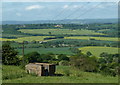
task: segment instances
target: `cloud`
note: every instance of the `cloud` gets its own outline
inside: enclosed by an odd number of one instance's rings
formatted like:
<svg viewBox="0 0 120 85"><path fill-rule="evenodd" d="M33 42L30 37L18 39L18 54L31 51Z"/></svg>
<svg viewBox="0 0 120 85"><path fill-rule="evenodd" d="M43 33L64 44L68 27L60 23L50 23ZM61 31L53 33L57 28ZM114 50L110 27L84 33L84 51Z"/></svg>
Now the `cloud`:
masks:
<svg viewBox="0 0 120 85"><path fill-rule="evenodd" d="M65 9L69 7L68 5L64 5L63 8Z"/></svg>
<svg viewBox="0 0 120 85"><path fill-rule="evenodd" d="M38 9L45 8L43 6L37 5L33 5L26 7L25 10L29 10Z"/></svg>
<svg viewBox="0 0 120 85"><path fill-rule="evenodd" d="M17 16L21 16L21 13L16 13Z"/></svg>

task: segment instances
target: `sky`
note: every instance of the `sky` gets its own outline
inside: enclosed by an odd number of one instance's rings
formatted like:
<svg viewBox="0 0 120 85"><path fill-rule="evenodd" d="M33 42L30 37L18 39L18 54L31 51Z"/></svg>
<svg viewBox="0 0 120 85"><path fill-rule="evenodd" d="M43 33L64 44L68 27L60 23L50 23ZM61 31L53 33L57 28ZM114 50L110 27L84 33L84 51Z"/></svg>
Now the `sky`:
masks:
<svg viewBox="0 0 120 85"><path fill-rule="evenodd" d="M118 16L118 6L116 2L3 2L2 5L2 21L28 21L45 20L55 20L72 19L94 19L117 18Z"/></svg>

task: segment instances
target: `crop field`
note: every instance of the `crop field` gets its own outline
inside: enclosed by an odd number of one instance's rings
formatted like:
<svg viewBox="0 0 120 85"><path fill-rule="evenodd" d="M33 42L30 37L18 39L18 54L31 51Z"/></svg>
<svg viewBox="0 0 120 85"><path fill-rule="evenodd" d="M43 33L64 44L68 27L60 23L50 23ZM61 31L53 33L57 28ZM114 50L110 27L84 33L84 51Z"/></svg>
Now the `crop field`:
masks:
<svg viewBox="0 0 120 85"><path fill-rule="evenodd" d="M68 34L69 36L69 34L76 35L106 35L102 33L98 33L90 30L82 30L84 29L80 30L76 30L66 29L19 29L21 30L17 30L22 32L25 33L38 34L50 34L51 31L51 34L56 35Z"/></svg>
<svg viewBox="0 0 120 85"><path fill-rule="evenodd" d="M25 54L32 52L35 52L36 51L41 54L52 53L57 54L61 54L72 55L73 54L69 49L69 47L55 48L44 48L40 47L42 48L25 48L24 51L25 49ZM19 53L19 55L22 55L22 49L16 49Z"/></svg>
<svg viewBox="0 0 120 85"><path fill-rule="evenodd" d="M93 39L97 40L110 41L118 41L118 38L113 37L115 38L109 37L94 37L82 36L79 36L75 37L65 37L65 39L79 39L86 40Z"/></svg>
<svg viewBox="0 0 120 85"><path fill-rule="evenodd" d="M28 37L21 37L16 39L12 39L0 38L0 41L14 41L18 42L29 41L30 42L35 40L36 41L45 41L44 38L50 37L52 36L32 36ZM48 41L47 39L46 41Z"/></svg>
<svg viewBox="0 0 120 85"><path fill-rule="evenodd" d="M50 76L46 77L44 76L40 77L33 75L26 74L24 70L23 70L17 66L7 66L3 65L3 81L1 82L6 83L117 83L118 81L118 77L104 76L100 74L96 73L84 72L81 71L76 69L72 70L74 69L68 66L57 66L56 70L56 74L61 74L64 76ZM66 76L66 71L70 71L70 76Z"/></svg>
<svg viewBox="0 0 120 85"><path fill-rule="evenodd" d="M118 48L111 47L107 47L93 46L89 46L87 47L83 47L78 49L80 50L84 53L88 52L89 51L95 56L99 57L99 55L103 52L107 52L109 54L113 54L118 53Z"/></svg>

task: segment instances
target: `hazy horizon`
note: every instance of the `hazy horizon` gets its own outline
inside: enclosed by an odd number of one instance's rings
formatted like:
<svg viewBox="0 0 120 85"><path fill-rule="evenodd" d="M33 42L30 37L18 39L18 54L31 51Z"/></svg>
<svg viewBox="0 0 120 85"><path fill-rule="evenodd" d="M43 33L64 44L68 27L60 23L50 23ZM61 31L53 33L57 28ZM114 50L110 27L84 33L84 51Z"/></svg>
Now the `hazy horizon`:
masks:
<svg viewBox="0 0 120 85"><path fill-rule="evenodd" d="M118 14L117 15L118 10L118 6L117 5L115 2L4 2L2 8L2 21L32 21L49 20L58 20L75 19L106 19L117 18Z"/></svg>

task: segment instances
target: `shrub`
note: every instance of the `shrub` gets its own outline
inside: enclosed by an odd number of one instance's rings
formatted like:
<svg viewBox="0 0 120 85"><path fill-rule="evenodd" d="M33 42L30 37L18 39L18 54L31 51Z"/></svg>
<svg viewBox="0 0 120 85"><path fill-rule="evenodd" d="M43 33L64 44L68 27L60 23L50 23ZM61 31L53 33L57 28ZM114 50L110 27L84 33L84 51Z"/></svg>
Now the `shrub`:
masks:
<svg viewBox="0 0 120 85"><path fill-rule="evenodd" d="M71 72L70 71L66 69L67 70L64 70L65 77L66 76L70 76Z"/></svg>
<svg viewBox="0 0 120 85"><path fill-rule="evenodd" d="M59 61L56 61L50 60L49 63L58 65L59 63Z"/></svg>
<svg viewBox="0 0 120 85"><path fill-rule="evenodd" d="M69 61L63 60L59 62L59 65L67 66L70 65Z"/></svg>
<svg viewBox="0 0 120 85"><path fill-rule="evenodd" d="M97 65L98 65L96 61L97 61L95 57L88 57L82 54L77 56L72 56L70 59L70 63L72 66L77 68L78 69L88 72L96 72L97 70Z"/></svg>
<svg viewBox="0 0 120 85"><path fill-rule="evenodd" d="M60 54L59 56L58 54L58 59L59 61L64 60L70 61L69 60L69 58L64 54Z"/></svg>

